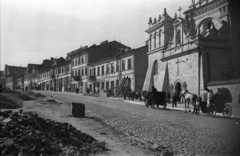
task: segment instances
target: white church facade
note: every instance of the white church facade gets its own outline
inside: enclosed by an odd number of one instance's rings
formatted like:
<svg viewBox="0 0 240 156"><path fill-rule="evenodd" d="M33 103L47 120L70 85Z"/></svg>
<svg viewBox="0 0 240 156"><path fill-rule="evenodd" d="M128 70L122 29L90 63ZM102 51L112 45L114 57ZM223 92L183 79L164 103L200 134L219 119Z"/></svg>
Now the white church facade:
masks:
<svg viewBox="0 0 240 156"><path fill-rule="evenodd" d="M164 9L163 14L156 18L149 18L149 28L145 31L148 33L149 37L147 41L149 46L148 53L148 68L144 83L143 90L151 91L151 87L155 86L158 91L164 91L179 94L179 91L186 89L193 93L200 94L201 89L210 82L239 78L238 66L238 62L240 62L240 45L239 16L239 2L232 0L192 0L190 7L184 13L184 17L181 17L181 8L179 8L179 14L174 17L169 16L166 9ZM235 75L225 69L229 63L229 62L237 65L234 71Z"/></svg>

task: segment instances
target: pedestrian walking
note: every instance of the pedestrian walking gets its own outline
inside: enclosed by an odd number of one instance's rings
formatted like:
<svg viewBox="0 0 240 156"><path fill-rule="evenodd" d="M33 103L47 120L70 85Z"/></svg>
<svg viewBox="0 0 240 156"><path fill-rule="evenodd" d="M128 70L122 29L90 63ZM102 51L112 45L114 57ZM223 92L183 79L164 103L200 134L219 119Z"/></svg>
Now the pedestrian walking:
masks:
<svg viewBox="0 0 240 156"><path fill-rule="evenodd" d="M177 103L178 97L176 93L173 93L172 98L172 107L175 107L173 106L177 107Z"/></svg>

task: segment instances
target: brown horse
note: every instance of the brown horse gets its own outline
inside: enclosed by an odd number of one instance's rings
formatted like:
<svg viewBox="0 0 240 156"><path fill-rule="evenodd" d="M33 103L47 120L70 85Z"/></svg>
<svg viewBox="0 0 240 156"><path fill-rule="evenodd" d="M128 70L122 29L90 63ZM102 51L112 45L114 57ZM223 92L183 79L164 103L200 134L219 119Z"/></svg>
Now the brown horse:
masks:
<svg viewBox="0 0 240 156"><path fill-rule="evenodd" d="M180 92L180 96L184 98L185 108L185 113L187 113L187 102L188 104L188 111L191 112L190 108L189 107L190 102L194 107L197 105L198 97L196 94L190 93L187 89L186 91L182 91Z"/></svg>

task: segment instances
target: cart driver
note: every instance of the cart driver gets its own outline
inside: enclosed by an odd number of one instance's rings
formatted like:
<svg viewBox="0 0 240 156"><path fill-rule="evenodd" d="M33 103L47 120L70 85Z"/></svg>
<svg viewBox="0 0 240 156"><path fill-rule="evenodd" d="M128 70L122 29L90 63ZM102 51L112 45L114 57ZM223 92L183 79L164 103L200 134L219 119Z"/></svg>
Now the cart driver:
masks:
<svg viewBox="0 0 240 156"><path fill-rule="evenodd" d="M149 102L151 104L154 94L155 92L156 94L157 90L154 86L152 86L152 90L150 95Z"/></svg>
<svg viewBox="0 0 240 156"><path fill-rule="evenodd" d="M201 100L203 105L206 106L207 106L208 94L208 88L206 87L204 87L204 89L201 93Z"/></svg>

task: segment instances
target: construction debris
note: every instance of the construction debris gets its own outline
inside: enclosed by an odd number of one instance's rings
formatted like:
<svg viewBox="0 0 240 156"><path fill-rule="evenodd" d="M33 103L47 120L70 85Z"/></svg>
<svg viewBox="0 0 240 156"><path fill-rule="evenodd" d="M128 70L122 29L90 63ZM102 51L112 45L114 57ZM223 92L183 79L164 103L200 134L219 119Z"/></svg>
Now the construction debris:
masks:
<svg viewBox="0 0 240 156"><path fill-rule="evenodd" d="M33 156L31 155L40 156L55 156L59 155L61 156L84 155L101 153L105 153L105 144L103 147L103 143L99 143L92 137L87 134L83 133L75 128L69 123L62 123L38 117L38 115L31 112L24 112L21 110L18 112L13 112L11 110L7 111L0 111L0 155L5 156L5 155L20 156Z"/></svg>

